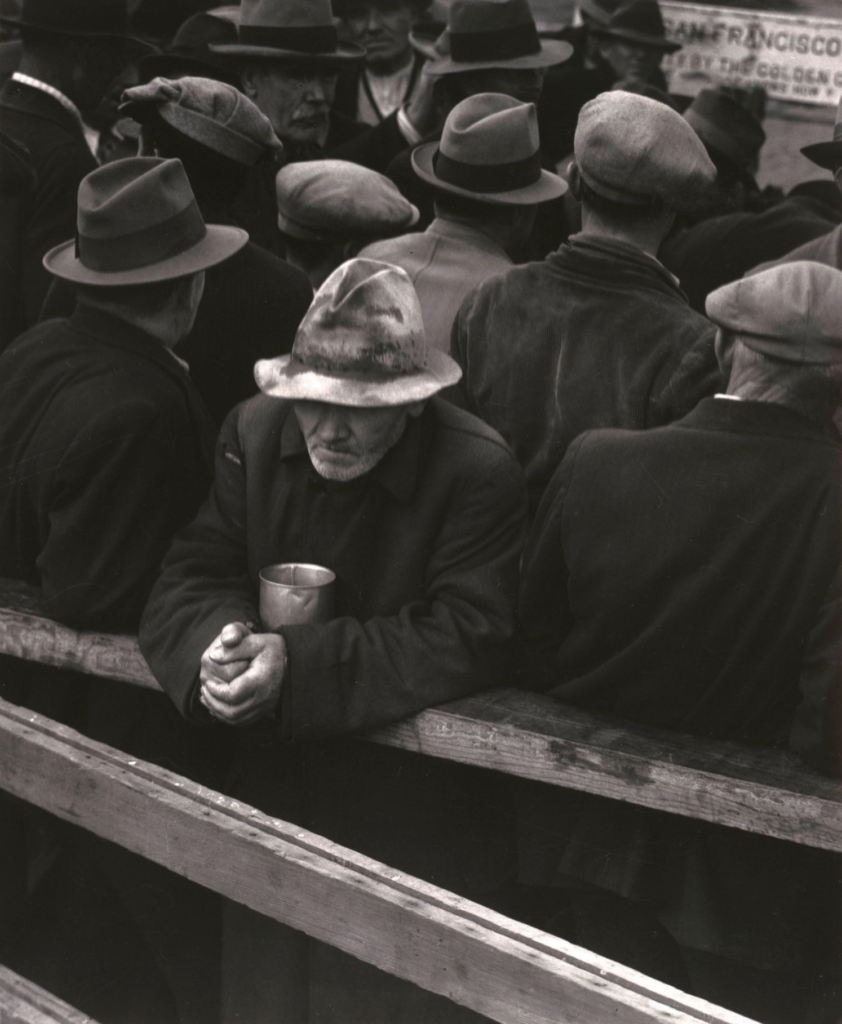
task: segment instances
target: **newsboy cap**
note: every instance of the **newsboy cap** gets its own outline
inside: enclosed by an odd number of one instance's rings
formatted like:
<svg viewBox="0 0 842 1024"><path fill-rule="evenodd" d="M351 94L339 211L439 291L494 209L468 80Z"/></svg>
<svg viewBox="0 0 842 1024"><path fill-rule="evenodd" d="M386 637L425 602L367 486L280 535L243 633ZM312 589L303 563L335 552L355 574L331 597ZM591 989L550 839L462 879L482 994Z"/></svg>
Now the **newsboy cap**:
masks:
<svg viewBox="0 0 842 1024"><path fill-rule="evenodd" d="M419 301L408 275L401 268L362 257L345 263L329 276L318 291L297 332L291 355L256 362L255 379L261 391L269 396L293 400L309 400L354 407L390 407L418 402L459 381L461 369L454 359L427 343Z"/></svg>
<svg viewBox="0 0 842 1024"><path fill-rule="evenodd" d="M699 190L713 186L717 171L696 132L675 110L650 98L623 91L612 91L601 94L582 107L574 139L574 154L581 178L596 193L608 199L628 205L647 205L657 198L670 206L679 206L683 197L695 198Z"/></svg>
<svg viewBox="0 0 842 1024"><path fill-rule="evenodd" d="M336 242L358 239L373 240L400 233L417 223L420 216L418 209L403 197L392 181L376 171L342 160L325 159L316 161L295 163L283 167L276 176L276 188L279 229L286 234L302 240Z"/></svg>
<svg viewBox="0 0 842 1024"><path fill-rule="evenodd" d="M816 262L800 261L781 265L731 283L712 292L707 298L706 311L709 318L724 330L739 335L742 342L754 350L783 361L799 364L828 365L842 363L842 271Z"/></svg>

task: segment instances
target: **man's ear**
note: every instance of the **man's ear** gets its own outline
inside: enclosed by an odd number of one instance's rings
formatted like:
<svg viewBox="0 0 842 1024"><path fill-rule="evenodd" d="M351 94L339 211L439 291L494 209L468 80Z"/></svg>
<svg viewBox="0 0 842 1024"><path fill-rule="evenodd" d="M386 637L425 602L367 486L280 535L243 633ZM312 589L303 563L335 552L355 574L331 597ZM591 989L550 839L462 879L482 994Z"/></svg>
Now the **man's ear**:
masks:
<svg viewBox="0 0 842 1024"><path fill-rule="evenodd" d="M730 376L736 339L733 334L720 328L717 331L714 344L716 358L723 376L727 380Z"/></svg>
<svg viewBox="0 0 842 1024"><path fill-rule="evenodd" d="M243 91L248 98L254 101L258 92L257 81L257 69L254 64L247 64L241 71L241 80Z"/></svg>
<svg viewBox="0 0 842 1024"><path fill-rule="evenodd" d="M581 178L578 166L575 159L570 162L567 171L567 179L570 192L577 201L581 201L580 194L580 186Z"/></svg>

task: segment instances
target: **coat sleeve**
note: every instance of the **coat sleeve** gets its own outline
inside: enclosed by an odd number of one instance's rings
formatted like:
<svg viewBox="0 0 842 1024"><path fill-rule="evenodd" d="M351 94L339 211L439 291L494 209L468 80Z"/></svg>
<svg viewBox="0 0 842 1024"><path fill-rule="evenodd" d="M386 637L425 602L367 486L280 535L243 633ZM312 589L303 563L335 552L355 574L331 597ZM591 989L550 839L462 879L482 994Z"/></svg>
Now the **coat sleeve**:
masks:
<svg viewBox="0 0 842 1024"><path fill-rule="evenodd" d="M226 625L233 622L256 622L259 617L253 588L247 570L245 460L239 436L240 406L227 416L217 444L215 474L211 492L192 523L177 535L164 561L143 614L139 634L140 647L155 676L184 716L206 718L195 706L193 699L199 674L201 656Z"/></svg>
<svg viewBox="0 0 842 1024"><path fill-rule="evenodd" d="M796 710L790 734L789 746L801 756L804 761L825 774L842 776L842 596L840 592L840 576L838 572L826 596L814 627L810 633L799 679L799 688L803 699Z"/></svg>
<svg viewBox="0 0 842 1024"><path fill-rule="evenodd" d="M478 288L465 297L455 318L451 330L450 355L458 364L462 371L462 375L459 381L445 392L445 396L451 403L476 415L480 415L470 395L468 381L469 368L468 361L468 353L471 318L475 307Z"/></svg>
<svg viewBox="0 0 842 1024"><path fill-rule="evenodd" d="M430 553L425 586L417 599L405 605L397 614L360 621L345 616L323 625L302 625L283 628L288 650L288 674L282 690L280 719L283 737L294 739L337 735L371 728L480 689L502 685L506 680L514 626L518 565L524 534L526 498L522 473L507 449L494 445L497 456L482 472L467 470L443 518L435 545Z"/></svg>
<svg viewBox="0 0 842 1024"><path fill-rule="evenodd" d="M555 685L554 666L557 652L574 623L568 596L569 573L563 550L563 523L566 502L573 478L576 460L586 436L582 434L571 444L564 459L552 478L540 504L528 538L522 562L519 613L523 651L521 662L520 682L526 688L544 691Z"/></svg>
<svg viewBox="0 0 842 1024"><path fill-rule="evenodd" d="M694 343L690 346L657 395L652 417L647 427L656 427L669 424L689 414L701 400L726 389L727 382L723 377L716 358L714 344L716 329L712 323L703 329Z"/></svg>
<svg viewBox="0 0 842 1024"><path fill-rule="evenodd" d="M70 443L54 475L45 542L37 561L48 613L76 628L135 629L170 538L179 525L170 496L178 489L179 460L173 457L173 439L167 436L166 424L170 422L152 401L125 402L118 410L106 409L93 415L84 434Z"/></svg>

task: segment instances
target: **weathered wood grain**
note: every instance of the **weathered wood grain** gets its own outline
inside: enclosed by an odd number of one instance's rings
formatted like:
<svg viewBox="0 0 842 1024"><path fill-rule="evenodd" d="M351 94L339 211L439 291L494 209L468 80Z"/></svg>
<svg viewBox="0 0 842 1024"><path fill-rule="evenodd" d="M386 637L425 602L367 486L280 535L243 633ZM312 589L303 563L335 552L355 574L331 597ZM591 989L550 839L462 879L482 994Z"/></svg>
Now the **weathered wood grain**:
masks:
<svg viewBox="0 0 842 1024"><path fill-rule="evenodd" d="M33 983L23 978L7 968L0 966L0 1024L97 1024L91 1017L75 1009Z"/></svg>
<svg viewBox="0 0 842 1024"><path fill-rule="evenodd" d="M371 741L518 776L824 849L842 850L842 786L805 768L788 752L754 749L611 720L563 706L546 697L511 689L486 693L426 711L366 736ZM148 687L158 687L132 637L77 632L40 616L37 589L5 580L0 586L0 653Z"/></svg>
<svg viewBox="0 0 842 1024"><path fill-rule="evenodd" d="M497 1020L514 1024L604 1024L611 1019L629 1024L747 1024L746 1019L694 998L566 942L510 920L287 823L272 818L157 767L139 762L26 710L0 701L0 787L275 919L288 924L394 974Z"/></svg>

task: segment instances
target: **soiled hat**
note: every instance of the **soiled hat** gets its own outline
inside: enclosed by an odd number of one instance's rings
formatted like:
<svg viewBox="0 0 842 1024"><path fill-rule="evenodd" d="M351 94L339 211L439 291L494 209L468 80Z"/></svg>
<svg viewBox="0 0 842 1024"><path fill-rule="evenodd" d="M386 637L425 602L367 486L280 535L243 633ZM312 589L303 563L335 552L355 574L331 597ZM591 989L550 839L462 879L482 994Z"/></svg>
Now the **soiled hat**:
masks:
<svg viewBox="0 0 842 1024"><path fill-rule="evenodd" d="M237 43L211 44L211 52L236 56L300 62L314 62L322 64L340 64L365 59L365 50L356 44L340 43L329 0L242 0Z"/></svg>
<svg viewBox="0 0 842 1024"><path fill-rule="evenodd" d="M842 165L842 99L840 99L835 121L832 140L830 141L812 144L802 148L801 153L818 166L824 169L834 171Z"/></svg>
<svg viewBox="0 0 842 1024"><path fill-rule="evenodd" d="M739 336L741 341L754 350L783 361L799 364L828 365L842 363L842 271L816 262L801 261L781 265L731 283L712 292L707 298L706 311L709 318L720 327Z"/></svg>
<svg viewBox="0 0 842 1024"><path fill-rule="evenodd" d="M416 224L420 217L419 210L405 199L392 181L376 171L341 160L326 159L317 161L288 164L276 175L276 187L279 229L284 233L303 240L330 242L342 242L354 239L378 239L399 233Z"/></svg>
<svg viewBox="0 0 842 1024"><path fill-rule="evenodd" d="M629 205L646 205L656 198L671 206L677 206L683 197L712 186L716 177L716 169L697 134L677 112L666 105L650 98L622 91L604 92L582 108L574 140L574 153L581 177L592 190L608 199Z"/></svg>
<svg viewBox="0 0 842 1024"><path fill-rule="evenodd" d="M195 76L216 78L234 85L238 82L239 76L231 58L212 53L209 48L211 43L237 43L237 29L235 20L218 14L217 10L198 13L190 17L181 25L166 52L147 55L138 62L138 69L143 81L158 77L172 77L186 72Z"/></svg>
<svg viewBox="0 0 842 1024"><path fill-rule="evenodd" d="M605 24L596 25L593 30L595 35L637 43L659 49L666 53L673 53L683 48L680 44L667 40L665 24L657 0L631 0L633 1L617 8Z"/></svg>
<svg viewBox="0 0 842 1024"><path fill-rule="evenodd" d="M534 69L549 67L563 62L572 55L573 47L564 41L541 40L527 0L454 0L450 10L447 30L437 47L444 54L428 64L427 73L437 76L489 68Z"/></svg>
<svg viewBox="0 0 842 1024"><path fill-rule="evenodd" d="M515 205L534 204L557 198L567 191L567 186L558 176L542 168L536 106L499 93L484 93L469 97L457 105L448 116L440 141L421 145L413 151L412 162L415 173L424 181L439 190L492 205Z"/></svg>
<svg viewBox="0 0 842 1024"><path fill-rule="evenodd" d="M119 112L144 124L157 116L182 134L237 163L252 167L268 152L280 153L283 148L268 119L255 104L232 85L212 79L187 77L171 81L164 78L156 78L152 82L125 90Z"/></svg>
<svg viewBox="0 0 842 1024"><path fill-rule="evenodd" d="M406 272L398 267L368 259L354 259L342 265L322 284L298 330L291 355L256 362L255 378L262 393L283 399L317 401L352 407L389 407L420 401L457 382L462 372L456 361L428 344L417 294Z"/></svg>
<svg viewBox="0 0 842 1024"><path fill-rule="evenodd" d="M741 170L747 172L752 168L766 139L761 123L747 110L731 97L715 89L702 89L684 113L684 118L695 130L706 146L723 155Z"/></svg>
<svg viewBox="0 0 842 1024"><path fill-rule="evenodd" d="M205 224L180 160L145 157L132 157L106 164L85 176L78 189L77 236L46 253L42 263L51 274L77 283L101 286L115 286L149 284L196 274L229 258L246 244L249 235L240 228Z"/></svg>

